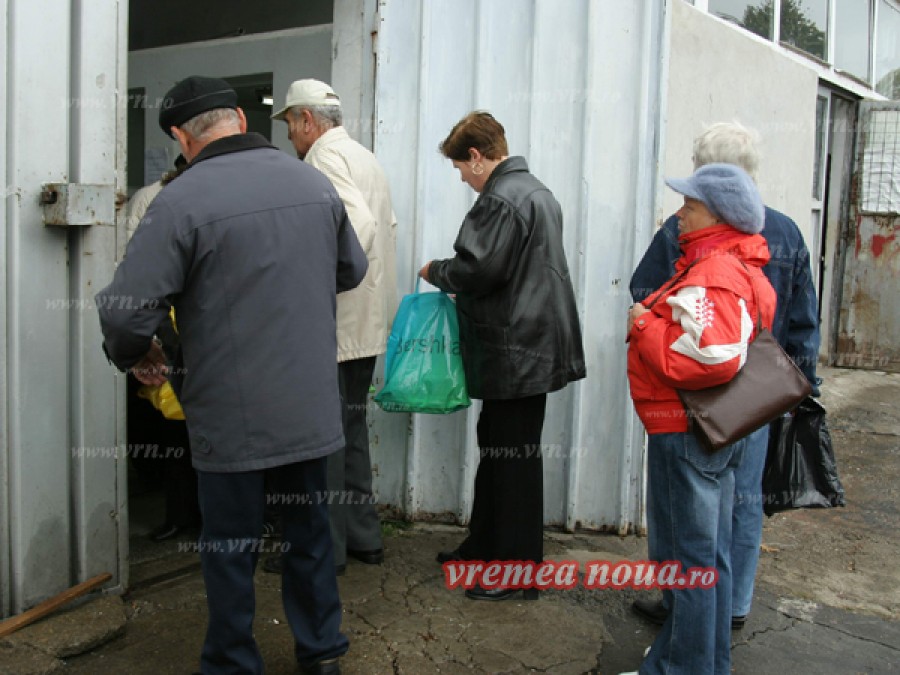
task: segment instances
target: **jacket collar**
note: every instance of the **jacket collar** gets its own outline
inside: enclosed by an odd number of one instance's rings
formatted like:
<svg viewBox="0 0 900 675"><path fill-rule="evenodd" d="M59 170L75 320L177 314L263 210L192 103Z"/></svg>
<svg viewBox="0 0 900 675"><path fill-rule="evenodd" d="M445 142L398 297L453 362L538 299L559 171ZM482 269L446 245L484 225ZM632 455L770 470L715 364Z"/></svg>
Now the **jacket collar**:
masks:
<svg viewBox="0 0 900 675"><path fill-rule="evenodd" d="M255 131L243 134L236 134L220 138L207 144L191 162L187 168L189 169L198 163L210 158L226 154L260 148L269 148L276 149L265 137Z"/></svg>
<svg viewBox="0 0 900 675"><path fill-rule="evenodd" d="M318 146L324 146L347 139L349 135L343 126L336 126L329 129L318 138L312 145L307 153L308 154L312 153L313 149Z"/></svg>
<svg viewBox="0 0 900 675"><path fill-rule="evenodd" d="M725 254L735 255L746 263L761 267L769 261L770 254L764 238L759 234L748 234L740 231L727 224L719 224L679 236L679 242L683 255L676 263L676 269L680 270L698 259Z"/></svg>
<svg viewBox="0 0 900 675"><path fill-rule="evenodd" d="M484 187L482 193L489 191L489 190L498 177L517 172L528 172L528 166L524 157L518 156L510 156L495 167Z"/></svg>

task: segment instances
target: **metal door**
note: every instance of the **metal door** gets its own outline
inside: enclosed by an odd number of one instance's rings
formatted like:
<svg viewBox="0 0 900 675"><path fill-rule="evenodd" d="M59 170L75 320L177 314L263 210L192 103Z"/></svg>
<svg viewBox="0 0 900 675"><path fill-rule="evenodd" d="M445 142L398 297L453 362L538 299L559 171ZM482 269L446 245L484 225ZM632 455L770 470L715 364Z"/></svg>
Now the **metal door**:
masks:
<svg viewBox="0 0 900 675"><path fill-rule="evenodd" d="M844 258L842 287L834 361L835 365L900 372L900 305L896 300L900 285L900 131L900 102L862 102L860 106L856 156L851 190L850 211L843 233Z"/></svg>
<svg viewBox="0 0 900 675"><path fill-rule="evenodd" d="M121 380L102 354L97 315L91 298L111 277L115 261L117 191L124 175L125 63L127 3L108 0L92 2L0 0L0 34L4 35L5 66L0 71L0 145L3 204L0 218L5 236L0 240L0 323L0 387L3 436L0 445L0 617L18 613L72 585L103 572L113 573L112 587L124 585L127 554L123 431L119 418Z"/></svg>

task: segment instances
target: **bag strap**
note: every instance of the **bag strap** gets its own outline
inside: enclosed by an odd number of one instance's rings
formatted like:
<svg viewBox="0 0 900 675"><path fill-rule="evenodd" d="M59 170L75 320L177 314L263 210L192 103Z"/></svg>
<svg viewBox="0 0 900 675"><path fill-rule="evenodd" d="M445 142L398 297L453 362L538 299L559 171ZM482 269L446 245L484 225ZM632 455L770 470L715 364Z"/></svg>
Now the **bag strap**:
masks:
<svg viewBox="0 0 900 675"><path fill-rule="evenodd" d="M755 279L750 270L742 260L736 256L733 256L744 268L747 272L750 281L753 300L756 305L757 312L756 331L757 336L763 328L761 320L761 313L760 309L759 296L756 290Z"/></svg>
<svg viewBox="0 0 900 675"><path fill-rule="evenodd" d="M663 296L665 292L671 288L686 275L686 273L700 260L698 259L689 264L686 268L676 275L666 284L657 291L653 297L652 301L648 304L644 305L647 310L651 309L655 305L659 298Z"/></svg>
<svg viewBox="0 0 900 675"><path fill-rule="evenodd" d="M690 269L704 258L699 258L689 264L686 268L676 275L665 285L656 292L650 303L644 306L649 310L664 294L668 290L684 277ZM757 314L756 327L757 336L762 329L761 313L758 293L756 291L755 278L748 267L739 257L729 254L735 258L747 272L750 281L753 300L756 305Z"/></svg>

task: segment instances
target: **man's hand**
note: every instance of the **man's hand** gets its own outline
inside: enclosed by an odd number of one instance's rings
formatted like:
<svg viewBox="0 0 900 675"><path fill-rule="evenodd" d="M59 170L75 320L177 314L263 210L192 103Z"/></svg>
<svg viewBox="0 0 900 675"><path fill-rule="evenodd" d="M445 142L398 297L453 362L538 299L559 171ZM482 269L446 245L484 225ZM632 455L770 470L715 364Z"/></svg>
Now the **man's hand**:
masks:
<svg viewBox="0 0 900 675"><path fill-rule="evenodd" d="M166 357L160 344L155 339L151 344L151 346L146 355L130 369L138 381L147 385L161 385L167 381L168 369L166 362Z"/></svg>

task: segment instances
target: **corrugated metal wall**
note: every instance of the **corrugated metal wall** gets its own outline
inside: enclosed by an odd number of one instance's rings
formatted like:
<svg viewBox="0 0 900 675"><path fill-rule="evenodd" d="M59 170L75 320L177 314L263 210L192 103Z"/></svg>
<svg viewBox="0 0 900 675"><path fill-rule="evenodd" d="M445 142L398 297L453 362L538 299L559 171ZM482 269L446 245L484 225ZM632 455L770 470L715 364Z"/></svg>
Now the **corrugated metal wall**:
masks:
<svg viewBox="0 0 900 675"><path fill-rule="evenodd" d="M0 167L4 186L0 254L2 289L0 293L0 357L2 434L0 451L0 616L16 613L80 581L105 571L114 574L113 584L121 582L127 545L120 519L124 508L124 459L118 446L117 377L103 356L96 312L90 300L98 286L110 278L115 257L115 228L112 224L75 228L48 227L43 224L40 197L42 183L75 182L106 185L109 202L125 157L120 142L125 110L119 97L124 91L124 37L127 33L127 4L111 2L0 0L0 33L7 38L2 49L6 61L0 79L0 150L5 161Z"/></svg>
<svg viewBox="0 0 900 675"><path fill-rule="evenodd" d="M549 397L543 440L545 447L545 522L557 525L626 531L642 523L643 430L635 421L627 389L625 330L628 281L636 259L649 241L654 222L667 3L602 0L381 0L376 47L375 150L390 177L398 222L398 270L402 293L412 291L416 272L426 260L450 256L459 224L476 197L436 148L460 116L473 109L489 109L506 127L511 154L525 155L534 174L553 191L564 209L566 248L581 312L589 378ZM478 405L452 416L390 415L373 408L372 446L376 486L381 502L399 505L410 518L448 517L467 522L478 455L475 437Z"/></svg>

